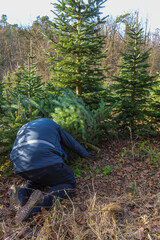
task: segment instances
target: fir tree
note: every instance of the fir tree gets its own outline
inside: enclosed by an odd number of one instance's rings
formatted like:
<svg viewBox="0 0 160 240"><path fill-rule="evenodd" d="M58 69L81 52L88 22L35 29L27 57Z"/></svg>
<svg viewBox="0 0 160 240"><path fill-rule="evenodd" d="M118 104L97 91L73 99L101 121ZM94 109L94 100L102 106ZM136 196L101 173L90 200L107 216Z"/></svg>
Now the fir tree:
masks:
<svg viewBox="0 0 160 240"><path fill-rule="evenodd" d="M3 87L3 95L6 100L7 98L7 101L11 101L11 97L9 93L9 90L11 90L13 85L12 78L12 77L9 71L8 71L6 76L4 76L2 81Z"/></svg>
<svg viewBox="0 0 160 240"><path fill-rule="evenodd" d="M34 63L33 60L35 57L32 53L32 42L30 48L30 53L28 56L28 60L25 62L23 67L15 73L16 78L15 81L15 85L18 103L19 107L21 104L21 97L22 99L25 95L28 101L28 109L30 117L31 120L32 116L31 101L31 99L41 98L43 94L43 90L42 87L43 83L41 80L41 76L40 76L36 74L37 68L37 63Z"/></svg>
<svg viewBox="0 0 160 240"><path fill-rule="evenodd" d="M3 94L3 83L0 82L0 117L3 113L2 106L4 101Z"/></svg>
<svg viewBox="0 0 160 240"><path fill-rule="evenodd" d="M127 39L126 52L121 53L122 59L122 64L120 65L120 69L119 76L112 79L116 82L112 86L115 91L116 95L116 100L117 104L116 111L116 119L122 127L128 126L134 131L138 125L142 126L147 125L148 122L150 98L150 93L153 88L155 81L153 76L149 76L147 69L149 66L146 62L150 54L150 50L144 51L143 30L138 22L138 15L137 19L127 32Z"/></svg>
<svg viewBox="0 0 160 240"><path fill-rule="evenodd" d="M151 113L152 121L155 125L156 126L159 128L157 129L159 133L160 114L160 110L159 112L160 106L160 73L157 73L157 84L154 89L152 93L152 106L151 104L152 111Z"/></svg>
<svg viewBox="0 0 160 240"><path fill-rule="evenodd" d="M104 78L103 70L101 66L101 60L105 57L106 51L103 52L102 50L105 44L105 36L101 34L101 25L105 22L105 18L100 19L100 10L103 4L107 0L86 0L88 1L80 0L59 0L57 4L54 4L55 8L54 14L56 15L54 22L53 21L54 32L58 38L58 42L54 43L53 48L56 52L56 56L50 56L50 62L53 64L51 69L54 73L54 80L57 80L60 85L64 87L68 87L76 91L77 95L81 95L81 93L93 92L94 91L101 87L101 83ZM54 42L51 36L47 36Z"/></svg>
<svg viewBox="0 0 160 240"><path fill-rule="evenodd" d="M17 85L15 85L16 88L18 93L22 95L24 95L28 97L28 99L33 98L40 97L42 93L42 87L43 83L41 81L41 76L39 76L36 74L37 68L37 63L33 63L33 59L34 57L29 55L28 57L28 61L25 62L24 65L19 71L15 73L16 77L15 82L17 82Z"/></svg>

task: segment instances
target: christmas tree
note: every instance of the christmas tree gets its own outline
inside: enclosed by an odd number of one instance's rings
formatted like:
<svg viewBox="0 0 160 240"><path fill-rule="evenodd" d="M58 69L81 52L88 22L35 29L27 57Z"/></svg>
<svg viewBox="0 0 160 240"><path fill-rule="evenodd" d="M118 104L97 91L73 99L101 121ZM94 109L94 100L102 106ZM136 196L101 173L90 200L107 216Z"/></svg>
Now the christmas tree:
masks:
<svg viewBox="0 0 160 240"><path fill-rule="evenodd" d="M102 81L105 77L101 65L101 60L105 57L106 51L101 51L104 47L105 43L105 36L101 32L101 26L105 21L105 17L101 19L100 17L102 5L107 1L105 0L89 0L85 1L81 0L62 0L55 4L54 5L55 9L54 13L55 17L53 24L53 30L58 40L54 42L53 37L50 33L47 37L52 40L53 44L52 48L56 51L56 55L54 56L50 54L49 60L52 65L51 69L54 73L54 81L58 82L59 86L68 87L75 91L78 96L84 93L92 92L98 90L101 86Z"/></svg>

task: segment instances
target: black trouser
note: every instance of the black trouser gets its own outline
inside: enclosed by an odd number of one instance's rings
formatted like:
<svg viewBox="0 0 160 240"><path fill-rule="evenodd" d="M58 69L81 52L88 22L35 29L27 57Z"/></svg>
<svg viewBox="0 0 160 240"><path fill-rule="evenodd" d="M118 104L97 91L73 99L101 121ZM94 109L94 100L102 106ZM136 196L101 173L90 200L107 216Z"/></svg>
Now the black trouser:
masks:
<svg viewBox="0 0 160 240"><path fill-rule="evenodd" d="M48 210L52 207L53 201L54 196L59 198L62 199L67 198L67 195L71 195L76 187L76 182L72 169L64 163L61 163L39 169L28 171L27 172L19 173L19 175L28 180L24 186L20 189L18 193L18 197L20 201L22 206L23 206L33 191L33 189L36 189L43 190L45 186L50 186L51 188L48 192L44 193L44 199L43 203L39 204L33 208L28 218L34 215L39 212L41 212L41 208L44 207Z"/></svg>

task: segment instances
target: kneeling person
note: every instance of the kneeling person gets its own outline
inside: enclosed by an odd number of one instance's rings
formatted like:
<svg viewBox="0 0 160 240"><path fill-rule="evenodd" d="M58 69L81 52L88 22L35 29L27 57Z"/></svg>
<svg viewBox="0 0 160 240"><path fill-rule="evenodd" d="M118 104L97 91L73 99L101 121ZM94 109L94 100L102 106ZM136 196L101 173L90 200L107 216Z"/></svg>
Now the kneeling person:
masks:
<svg viewBox="0 0 160 240"><path fill-rule="evenodd" d="M28 181L20 188L11 187L11 197L16 199L17 204L19 205L16 217L17 221L22 221L27 219L40 212L42 207L49 209L52 207L54 197L58 197L62 200L73 193L76 186L76 181L72 169L64 163L65 154L61 147L61 144L73 151L83 158L90 155L70 134L65 131L57 124L53 120L42 118L30 122L26 124L18 131L10 156L15 172ZM52 188L46 193L40 192L47 186Z"/></svg>

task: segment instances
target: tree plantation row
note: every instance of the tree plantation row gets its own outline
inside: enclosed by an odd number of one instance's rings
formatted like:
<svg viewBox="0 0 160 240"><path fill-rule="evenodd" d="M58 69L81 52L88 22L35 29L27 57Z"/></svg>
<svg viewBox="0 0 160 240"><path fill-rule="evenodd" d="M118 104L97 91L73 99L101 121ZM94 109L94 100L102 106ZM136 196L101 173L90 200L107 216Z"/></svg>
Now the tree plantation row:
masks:
<svg viewBox="0 0 160 240"><path fill-rule="evenodd" d="M160 80L159 71L160 67L159 30L152 34L148 29L147 21L144 25L139 21L138 13L122 15L115 19L111 17L101 18L101 8L106 1L102 0L97 1L93 0L85 2L80 0L76 1L63 1L54 4L54 21L50 21L48 17L38 17L31 27L25 28L9 24L5 15L1 16L0 27L0 66L1 83L0 87L1 145L4 147L0 150L5 163L7 157L6 153L11 149L17 130L25 123L31 120L42 117L53 119L82 143L96 143L109 137L122 136L132 136L157 135L159 131L160 87Z"/></svg>

